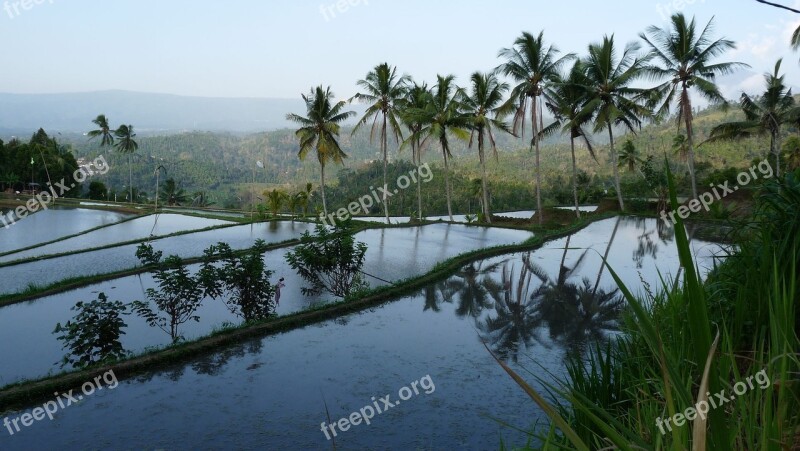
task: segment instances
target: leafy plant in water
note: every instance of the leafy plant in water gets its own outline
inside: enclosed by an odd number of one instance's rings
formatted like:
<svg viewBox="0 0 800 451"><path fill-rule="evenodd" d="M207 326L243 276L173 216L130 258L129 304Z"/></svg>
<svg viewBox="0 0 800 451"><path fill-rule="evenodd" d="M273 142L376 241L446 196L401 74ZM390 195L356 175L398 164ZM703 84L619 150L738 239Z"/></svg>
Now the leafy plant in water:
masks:
<svg viewBox="0 0 800 451"><path fill-rule="evenodd" d="M150 327L157 327L170 335L173 343L180 340L179 326L191 320L199 322L199 318L196 314L209 288L203 279L199 276L191 276L180 257L173 255L162 260L162 251L154 251L150 244L142 244L137 248L136 255L143 265L154 266L153 276L158 285L158 289L149 288L146 292L148 300L155 304L156 310L151 307L149 302L135 301L132 304L133 311L143 318Z"/></svg>
<svg viewBox="0 0 800 451"><path fill-rule="evenodd" d="M264 240L259 239L244 255L237 256L227 243L221 242L205 251L204 263L199 275L202 285L208 287L208 295L214 298L224 296L226 304L231 312L247 321L251 321L265 319L275 313L274 297L276 288L270 283L269 279L274 272L265 268L264 255L268 246ZM212 260L220 260L221 266L213 266Z"/></svg>
<svg viewBox="0 0 800 451"><path fill-rule="evenodd" d="M303 294L315 296L325 291L342 298L348 296L352 291L362 289L369 285L361 277L361 268L363 267L367 245L356 241L351 229L350 220L336 224L331 230L321 224L317 224L313 236L307 231L301 238L301 243L286 255L286 260L311 287L302 287Z"/></svg>
<svg viewBox="0 0 800 451"><path fill-rule="evenodd" d="M69 349L69 354L63 357L61 367L71 364L75 368L82 368L96 363L112 361L124 358L127 354L120 341L120 337L126 333L122 329L128 326L123 320L121 316L128 314L126 305L119 301L109 301L105 293L100 293L97 300L89 302L79 302L70 310L78 312L73 319L64 324L58 323L52 333L60 335L56 338L64 343L64 349Z"/></svg>

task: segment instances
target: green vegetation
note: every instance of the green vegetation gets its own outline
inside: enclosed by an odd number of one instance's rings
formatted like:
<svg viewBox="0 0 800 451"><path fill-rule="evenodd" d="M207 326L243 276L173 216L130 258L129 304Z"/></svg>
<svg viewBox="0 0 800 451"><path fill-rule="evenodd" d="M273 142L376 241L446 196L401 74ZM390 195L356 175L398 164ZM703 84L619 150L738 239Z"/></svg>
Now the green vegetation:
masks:
<svg viewBox="0 0 800 451"><path fill-rule="evenodd" d="M298 245L286 254L286 260L289 264L311 287L302 287L302 292L307 295L317 295L326 292L338 297L344 298L354 293L365 289L369 286L363 279L361 272L364 262L367 246L361 242L356 242L351 224L346 221L336 223L332 229L318 223L313 236L308 232L304 233Z"/></svg>
<svg viewBox="0 0 800 451"><path fill-rule="evenodd" d="M68 321L63 326L58 322L53 333L60 333L57 339L64 342L64 348L69 350L69 354L63 357L62 367L70 364L74 368L80 368L114 361L124 358L127 354L123 348L120 339L125 333L122 329L128 326L120 316L128 314L127 306L120 301L110 301L104 293L100 293L97 300L88 303L78 302L71 310L78 312L72 321Z"/></svg>
<svg viewBox="0 0 800 451"><path fill-rule="evenodd" d="M148 266L154 268L152 274L159 289L148 288L146 294L149 302L135 301L131 304L134 312L143 318L149 326L156 327L169 334L173 344L182 338L178 328L190 320L200 321L196 313L205 297L213 292L213 273L205 268L196 275L191 275L183 260L178 256L172 255L162 259L162 252L154 250L151 244L141 244L137 249L136 254L143 266ZM155 303L155 310L151 307L150 302Z"/></svg>
<svg viewBox="0 0 800 451"><path fill-rule="evenodd" d="M676 284L665 281L660 289L642 298L635 298L610 267L630 309L623 336L605 345L598 345L588 357L572 356L568 363L569 378L554 386L546 384L558 398L555 408L505 366L509 372L553 420L555 428L532 432L549 447L571 446L580 449L598 449L610 446L621 449L793 449L800 420L800 405L796 384L800 361L796 353L800 346L798 337L797 280L800 249L800 171L764 185L753 215L737 226L737 250L702 282L692 259L687 236L681 220L677 225L676 238L684 279ZM669 179L672 207L678 206L671 175Z"/></svg>
<svg viewBox="0 0 800 451"><path fill-rule="evenodd" d="M300 124L301 128L296 131L296 135L300 142L298 157L302 160L314 149L320 166L320 188L322 200L323 211L326 217L328 213L325 195L325 166L330 161L341 164L347 156L342 150L337 140L340 132L340 124L355 114L354 112L342 112L346 102L341 101L333 104L333 94L329 88L323 90L322 86L312 89L308 96L302 96L307 108L307 118L296 114L288 114L287 119Z"/></svg>
<svg viewBox="0 0 800 451"><path fill-rule="evenodd" d="M347 314L361 311L388 302L442 280L448 277L470 263L480 260L510 253L533 250L547 242L576 232L595 221L610 218L608 214L590 216L566 226L537 229L537 235L524 243L486 248L462 254L437 264L429 273L364 292L360 291L342 300L321 304L303 311L284 316L222 329L208 336L189 342L181 342L162 349L152 350L138 356L130 356L124 360L113 363L114 372L119 378L129 377L158 366L185 360L252 337L261 337L328 320ZM37 380L23 381L0 388L0 404L8 409L20 407L37 400L50 398L54 390L64 391L77 386L111 368L109 364L88 367L80 371L54 375ZM380 227L409 227L405 225Z"/></svg>
<svg viewBox="0 0 800 451"><path fill-rule="evenodd" d="M50 182L71 181L74 173L78 168L78 164L69 146L61 144L54 138L50 137L40 128L31 138L28 143L24 143L17 139L13 139L6 144L0 139L0 192L30 191L30 183L37 183L34 189L44 188L45 183ZM76 197L80 195L80 190L70 190L63 194L69 197Z"/></svg>

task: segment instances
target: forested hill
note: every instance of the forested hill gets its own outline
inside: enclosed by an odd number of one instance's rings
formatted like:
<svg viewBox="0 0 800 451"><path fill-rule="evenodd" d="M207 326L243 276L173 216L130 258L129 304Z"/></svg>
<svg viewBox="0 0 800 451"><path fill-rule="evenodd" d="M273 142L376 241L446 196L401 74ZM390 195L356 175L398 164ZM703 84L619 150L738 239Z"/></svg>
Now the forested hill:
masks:
<svg viewBox="0 0 800 451"><path fill-rule="evenodd" d="M308 182L319 184L319 165L313 154L303 163L297 157L298 145L292 128L248 134L193 132L152 135L144 133L137 137L139 148L132 158L133 183L147 194L152 192L155 168L160 165L167 170L166 176L175 179L180 186L190 192L207 191L218 205L242 203L246 192L258 192L277 185L301 186ZM532 183L533 161L529 146L531 133L528 129L524 139L501 133L496 134L499 158L489 160L490 178L499 182ZM98 141L91 141L81 133L55 133L45 130L62 145L67 145L77 158L105 155L113 169L101 180L117 191L128 182L128 158L108 148L100 149ZM765 139L758 138L736 143L702 144L697 149L698 161L708 168L740 165L765 154L767 143ZM329 182L334 186L340 169L357 170L367 167L368 163L381 160L378 142L370 143L369 127L351 136L351 128L342 128L340 140L341 146L348 155L344 167L328 165ZM680 130L673 119L657 125L647 125L635 135L618 133L618 147L630 137L643 158L648 155L676 157L673 142ZM544 144L542 151L545 189L557 189L569 175L569 146L559 135ZM578 167L600 184L610 176L611 169L607 162L606 141L599 135L594 138L599 162L593 161L583 146L577 147ZM470 149L467 142L452 139L453 169L468 179L479 175L475 148ZM695 122L698 143L702 142L714 125L743 117L733 105L727 112L717 108L698 112ZM427 145L425 160L438 165L441 161L441 151L435 142ZM390 142L390 160L410 160L410 150L404 149L398 153L396 143ZM11 136L0 133L6 143ZM247 187L254 181L257 185L254 190ZM265 163L263 168L257 166L258 161Z"/></svg>

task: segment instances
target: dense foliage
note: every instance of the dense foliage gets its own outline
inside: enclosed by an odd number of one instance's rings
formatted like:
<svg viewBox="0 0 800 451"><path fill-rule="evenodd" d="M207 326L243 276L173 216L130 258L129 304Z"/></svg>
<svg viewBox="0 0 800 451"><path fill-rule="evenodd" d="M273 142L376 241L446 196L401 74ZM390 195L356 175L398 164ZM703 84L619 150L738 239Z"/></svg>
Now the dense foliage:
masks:
<svg viewBox="0 0 800 451"><path fill-rule="evenodd" d="M78 312L74 318L63 325L58 323L55 328L54 333L58 334L57 339L64 342L64 348L70 351L62 360L62 367L69 364L76 368L82 368L93 364L117 360L125 357L127 353L122 346L120 339L126 333L122 330L127 326L121 316L128 314L126 305L119 301L110 301L104 293L100 293L97 300L89 302L79 302L70 310Z"/></svg>

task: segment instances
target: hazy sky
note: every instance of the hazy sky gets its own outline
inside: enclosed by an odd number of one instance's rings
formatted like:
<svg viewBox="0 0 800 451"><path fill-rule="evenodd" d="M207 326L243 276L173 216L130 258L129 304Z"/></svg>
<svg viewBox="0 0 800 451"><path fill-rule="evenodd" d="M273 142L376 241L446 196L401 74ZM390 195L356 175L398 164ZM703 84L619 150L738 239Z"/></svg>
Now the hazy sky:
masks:
<svg viewBox="0 0 800 451"><path fill-rule="evenodd" d="M762 72L771 70L777 58L784 57L789 83L798 86L798 54L790 52L788 38L800 20L800 16L749 0L610 0L606 1L570 0L541 1L537 0L340 0L347 9L341 13L335 0L25 0L0 1L0 40L3 44L0 92L25 93L75 92L114 89L220 97L296 97L316 84L330 85L340 98L355 93L355 83L373 66L385 60L419 80L434 81L436 73L454 73L463 85L471 72L496 67L498 49L510 46L521 31L545 31L546 38L565 51L583 52L588 42L600 39L604 33L615 33L621 44L634 38L649 25L665 25L669 11L678 6L704 24L715 15L716 35L736 40L740 48L725 57L752 64L754 73L724 88L733 95L743 87L760 88ZM800 0L773 0L792 6L800 6Z"/></svg>

